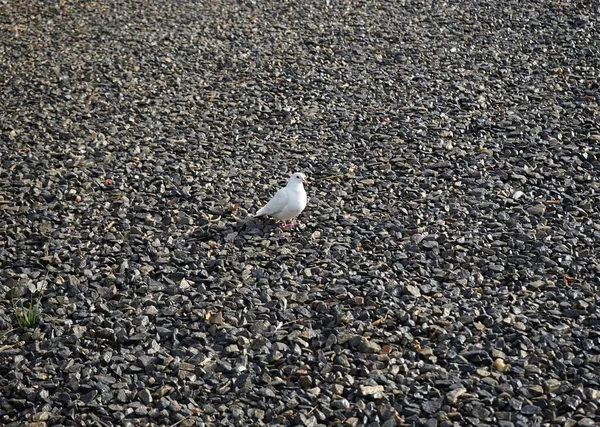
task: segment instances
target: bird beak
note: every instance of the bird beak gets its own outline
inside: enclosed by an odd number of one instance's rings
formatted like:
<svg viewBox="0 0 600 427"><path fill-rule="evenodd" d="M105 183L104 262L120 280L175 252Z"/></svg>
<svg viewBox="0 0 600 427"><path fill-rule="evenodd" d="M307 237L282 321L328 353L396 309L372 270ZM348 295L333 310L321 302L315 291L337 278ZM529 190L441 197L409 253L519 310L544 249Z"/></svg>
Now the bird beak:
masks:
<svg viewBox="0 0 600 427"><path fill-rule="evenodd" d="M310 185L311 183L311 182L307 180L309 179L304 179L303 182L305 185Z"/></svg>

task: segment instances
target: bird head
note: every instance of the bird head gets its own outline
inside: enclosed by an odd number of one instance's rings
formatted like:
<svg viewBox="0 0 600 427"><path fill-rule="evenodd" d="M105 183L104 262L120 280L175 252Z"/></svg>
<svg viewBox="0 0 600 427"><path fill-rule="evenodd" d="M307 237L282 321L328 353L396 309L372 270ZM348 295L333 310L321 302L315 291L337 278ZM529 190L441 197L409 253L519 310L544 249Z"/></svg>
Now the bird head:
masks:
<svg viewBox="0 0 600 427"><path fill-rule="evenodd" d="M294 172L288 181L288 184L293 185L309 184L306 177L303 173L299 172Z"/></svg>

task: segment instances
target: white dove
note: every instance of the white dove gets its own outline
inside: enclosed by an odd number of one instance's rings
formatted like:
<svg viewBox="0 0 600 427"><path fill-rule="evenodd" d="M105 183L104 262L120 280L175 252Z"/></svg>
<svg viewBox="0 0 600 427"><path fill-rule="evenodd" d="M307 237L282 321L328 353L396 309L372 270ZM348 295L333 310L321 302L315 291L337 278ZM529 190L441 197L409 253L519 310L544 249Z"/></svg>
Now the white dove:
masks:
<svg viewBox="0 0 600 427"><path fill-rule="evenodd" d="M283 222L282 227L288 228L298 224L292 221L288 223L291 219L299 215L305 208L307 204L307 195L303 185L306 181L306 176L302 173L296 171L289 179L286 187L279 189L270 201L262 208L256 212L255 217L266 215L271 216Z"/></svg>

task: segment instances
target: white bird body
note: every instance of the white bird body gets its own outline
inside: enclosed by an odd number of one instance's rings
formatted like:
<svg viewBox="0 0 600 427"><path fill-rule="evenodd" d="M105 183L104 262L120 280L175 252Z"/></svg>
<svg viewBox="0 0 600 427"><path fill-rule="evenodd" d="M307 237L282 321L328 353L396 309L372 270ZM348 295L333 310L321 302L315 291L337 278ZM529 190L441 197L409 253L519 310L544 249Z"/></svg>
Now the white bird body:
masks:
<svg viewBox="0 0 600 427"><path fill-rule="evenodd" d="M305 174L296 172L289 179L286 187L280 189L266 205L255 213L255 217L267 215L282 221L285 223L297 216L304 210L307 204L307 196L303 184L306 179Z"/></svg>

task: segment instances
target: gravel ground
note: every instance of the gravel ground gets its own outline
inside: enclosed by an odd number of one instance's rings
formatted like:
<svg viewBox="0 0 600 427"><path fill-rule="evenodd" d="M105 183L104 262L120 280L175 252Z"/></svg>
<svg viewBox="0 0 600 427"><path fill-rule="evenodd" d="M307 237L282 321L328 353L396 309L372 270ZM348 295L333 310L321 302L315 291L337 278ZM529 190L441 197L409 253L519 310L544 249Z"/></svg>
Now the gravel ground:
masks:
<svg viewBox="0 0 600 427"><path fill-rule="evenodd" d="M46 1L4 0L0 4L0 424L10 426L224 425L461 426L592 426L600 424L600 320L597 291L600 268L600 83L599 3L563 0L342 2L338 1ZM294 230L280 230L272 221L250 217L297 170L310 177L309 205Z"/></svg>

